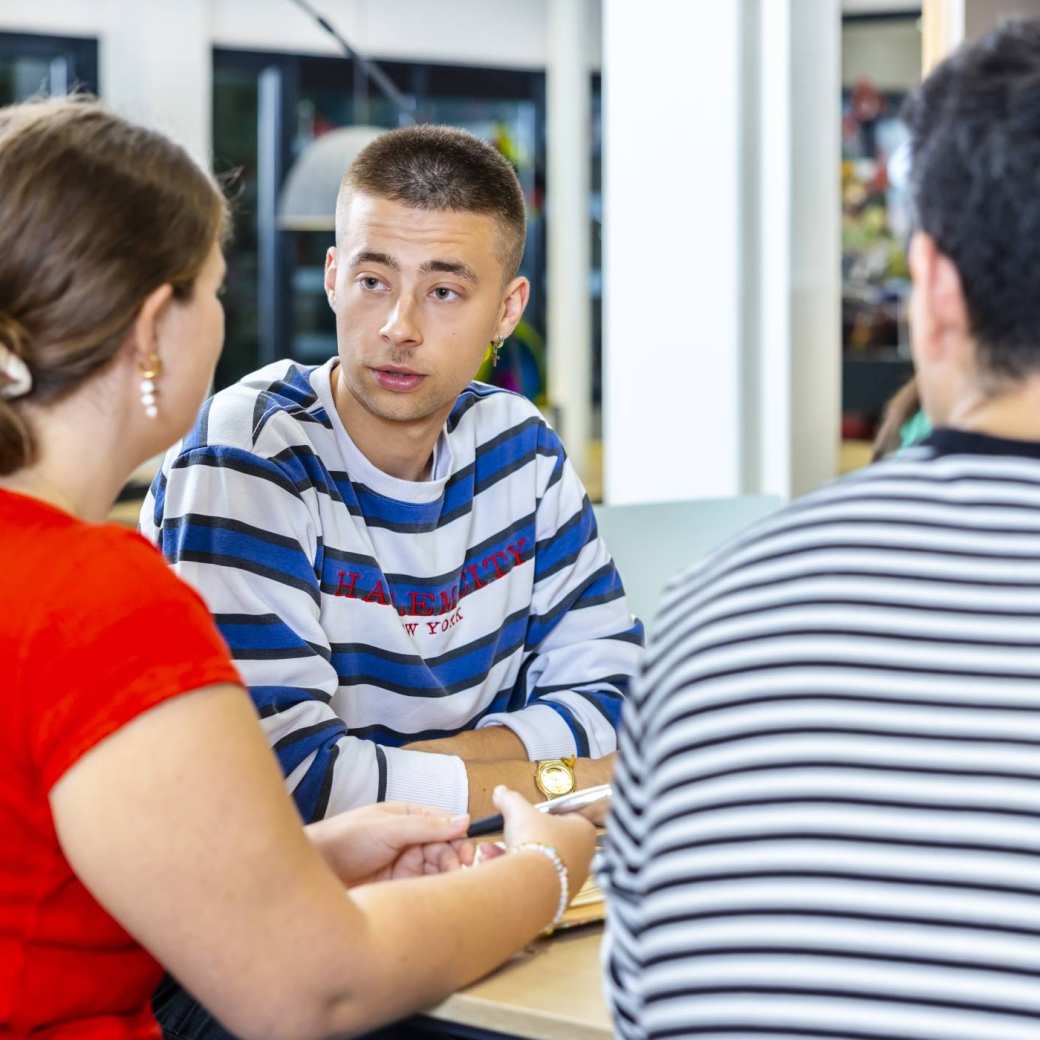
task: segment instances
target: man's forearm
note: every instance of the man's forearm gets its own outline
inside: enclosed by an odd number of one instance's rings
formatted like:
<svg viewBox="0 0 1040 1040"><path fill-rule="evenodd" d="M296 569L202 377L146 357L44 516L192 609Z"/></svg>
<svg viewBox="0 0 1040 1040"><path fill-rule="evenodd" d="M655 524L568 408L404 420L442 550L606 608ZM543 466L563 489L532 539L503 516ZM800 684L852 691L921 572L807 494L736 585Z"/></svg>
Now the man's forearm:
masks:
<svg viewBox="0 0 1040 1040"><path fill-rule="evenodd" d="M534 783L534 764L528 761L502 761L498 762L465 762L469 786L468 809L472 820L497 813L491 799L492 793L497 785L503 784L517 791L533 803L543 799Z"/></svg>
<svg viewBox="0 0 1040 1040"><path fill-rule="evenodd" d="M466 762L492 762L519 761L527 758L527 751L519 737L506 726L497 725L484 728L464 731L450 737L412 743L404 746L408 750L459 756Z"/></svg>
<svg viewBox="0 0 1040 1040"><path fill-rule="evenodd" d="M536 763L526 759L527 751L519 737L508 727L497 725L463 732L447 738L413 743L404 747L408 750L457 756L462 759L467 772L469 788L468 809L473 819L497 812L490 801L495 785L506 784L533 802L545 800L534 782ZM575 760L576 789L580 789L609 782L612 776L615 754L598 759L582 758Z"/></svg>

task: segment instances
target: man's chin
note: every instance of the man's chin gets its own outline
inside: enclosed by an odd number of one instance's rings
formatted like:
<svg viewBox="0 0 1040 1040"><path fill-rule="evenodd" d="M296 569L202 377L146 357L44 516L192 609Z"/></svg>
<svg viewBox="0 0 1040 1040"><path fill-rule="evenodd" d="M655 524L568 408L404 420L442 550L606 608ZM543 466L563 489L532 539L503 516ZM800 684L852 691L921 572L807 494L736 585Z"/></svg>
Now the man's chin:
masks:
<svg viewBox="0 0 1040 1040"><path fill-rule="evenodd" d="M382 392L377 394L364 394L360 399L365 408L373 415L388 422L399 423L423 422L436 415L444 407L441 403L417 396L405 395L398 395L388 392Z"/></svg>

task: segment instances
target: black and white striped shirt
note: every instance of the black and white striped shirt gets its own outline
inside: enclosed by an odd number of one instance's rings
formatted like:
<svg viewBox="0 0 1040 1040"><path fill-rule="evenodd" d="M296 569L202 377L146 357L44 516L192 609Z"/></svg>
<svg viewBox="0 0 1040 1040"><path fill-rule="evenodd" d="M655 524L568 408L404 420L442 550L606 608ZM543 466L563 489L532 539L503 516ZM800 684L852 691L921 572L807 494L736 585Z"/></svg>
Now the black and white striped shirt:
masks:
<svg viewBox="0 0 1040 1040"><path fill-rule="evenodd" d="M1040 446L941 429L922 445L806 497L759 525L668 587L638 688L626 707L604 876L611 906L604 963L619 1035L626 1038L825 1038L831 1040L1023 1040L1040 1036Z"/></svg>

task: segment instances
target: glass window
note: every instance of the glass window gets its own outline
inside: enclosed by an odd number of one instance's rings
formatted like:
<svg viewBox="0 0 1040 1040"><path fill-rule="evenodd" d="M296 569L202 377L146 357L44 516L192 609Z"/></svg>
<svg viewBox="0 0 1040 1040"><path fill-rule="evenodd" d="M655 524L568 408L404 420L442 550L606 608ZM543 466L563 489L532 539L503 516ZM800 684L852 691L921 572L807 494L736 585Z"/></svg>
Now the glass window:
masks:
<svg viewBox="0 0 1040 1040"><path fill-rule="evenodd" d="M231 384L258 366L258 306L257 157L258 83L260 64L216 60L214 66L213 110L214 171L223 179L232 202L233 234L227 250L229 262L224 302L226 318L225 346L214 378L218 388Z"/></svg>
<svg viewBox="0 0 1040 1040"><path fill-rule="evenodd" d="M75 89L97 93L97 44L95 40L25 34L0 33L0 105L15 103L40 95L63 95Z"/></svg>

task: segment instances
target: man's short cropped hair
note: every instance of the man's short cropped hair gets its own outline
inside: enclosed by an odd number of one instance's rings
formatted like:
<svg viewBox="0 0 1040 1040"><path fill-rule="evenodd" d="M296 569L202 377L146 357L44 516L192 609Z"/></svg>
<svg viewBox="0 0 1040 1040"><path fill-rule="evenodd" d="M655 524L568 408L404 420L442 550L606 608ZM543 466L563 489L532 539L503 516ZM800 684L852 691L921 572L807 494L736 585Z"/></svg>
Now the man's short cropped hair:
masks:
<svg viewBox="0 0 1040 1040"><path fill-rule="evenodd" d="M345 174L341 187L341 202L353 191L359 191L423 210L451 210L492 215L500 225L502 242L501 255L507 279L515 275L522 259L526 232L526 218L523 192L514 169L496 149L470 133L453 127L424 124L391 130L377 138L360 153Z"/></svg>
<svg viewBox="0 0 1040 1040"><path fill-rule="evenodd" d="M981 368L996 377L1018 379L1040 369L1040 20L1010 21L972 45L963 47L943 62L908 99L904 115L911 131L913 204L917 226L933 238L939 250L955 264L960 277Z"/></svg>

